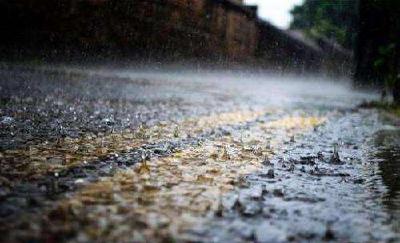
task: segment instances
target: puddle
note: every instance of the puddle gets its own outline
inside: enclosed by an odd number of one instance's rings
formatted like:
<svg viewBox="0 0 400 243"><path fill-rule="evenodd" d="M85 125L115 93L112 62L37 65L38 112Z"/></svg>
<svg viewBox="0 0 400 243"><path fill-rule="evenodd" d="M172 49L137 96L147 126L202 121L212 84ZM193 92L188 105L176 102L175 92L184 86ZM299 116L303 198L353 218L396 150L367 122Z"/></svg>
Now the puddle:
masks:
<svg viewBox="0 0 400 243"><path fill-rule="evenodd" d="M382 202L388 212L391 216L390 220L393 224L393 227L396 232L400 232L400 129L392 127L388 127L387 129L379 131L375 136L374 141L375 150L371 154L371 158L377 162L378 166L378 173L381 178L383 186L386 190L382 195Z"/></svg>

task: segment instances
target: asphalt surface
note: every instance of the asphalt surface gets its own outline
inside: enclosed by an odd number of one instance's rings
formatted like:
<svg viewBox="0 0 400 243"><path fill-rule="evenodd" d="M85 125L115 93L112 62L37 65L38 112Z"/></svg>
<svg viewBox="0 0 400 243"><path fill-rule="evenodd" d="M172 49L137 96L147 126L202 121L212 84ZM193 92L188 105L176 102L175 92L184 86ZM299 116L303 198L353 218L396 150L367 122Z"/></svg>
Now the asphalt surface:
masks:
<svg viewBox="0 0 400 243"><path fill-rule="evenodd" d="M320 77L232 71L129 69L1 66L0 78L0 242L58 241L79 242L95 241L144 242L241 242L334 241L343 242L400 241L399 128L382 113L376 110L359 108L362 102L377 99L377 94L353 90L349 82Z"/></svg>

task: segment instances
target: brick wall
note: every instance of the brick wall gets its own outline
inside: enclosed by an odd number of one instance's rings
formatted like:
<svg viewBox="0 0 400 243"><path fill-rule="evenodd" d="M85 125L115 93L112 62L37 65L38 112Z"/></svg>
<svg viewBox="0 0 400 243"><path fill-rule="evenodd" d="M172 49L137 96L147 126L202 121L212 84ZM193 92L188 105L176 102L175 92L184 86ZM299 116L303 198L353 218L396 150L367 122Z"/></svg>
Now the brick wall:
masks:
<svg viewBox="0 0 400 243"><path fill-rule="evenodd" d="M215 58L242 61L253 57L257 39L257 32L255 22L255 13L237 3L225 0L143 0L139 1L113 0L71 0L67 1L47 0L16 0L8 3L13 10L2 14L1 21L12 22L16 25L15 30L9 29L2 43L25 46L31 49L36 47L41 50L46 47L52 48L57 52L71 52L91 54L114 54L118 53L129 56L144 56L153 57L160 56L176 58L185 57Z"/></svg>
<svg viewBox="0 0 400 243"><path fill-rule="evenodd" d="M193 59L197 61L259 64L269 68L309 70L322 70L322 66L337 67L337 58L326 59L325 51L306 42L295 38L288 33L256 18L256 7L243 6L240 1L216 0L14 0L0 1L0 21L2 33L0 40L1 53L5 54L8 50L17 51L19 56L26 57L26 53L32 52L33 56L42 55L46 58L54 56L62 59L70 57L95 57L132 58L151 61L155 59L180 60Z"/></svg>

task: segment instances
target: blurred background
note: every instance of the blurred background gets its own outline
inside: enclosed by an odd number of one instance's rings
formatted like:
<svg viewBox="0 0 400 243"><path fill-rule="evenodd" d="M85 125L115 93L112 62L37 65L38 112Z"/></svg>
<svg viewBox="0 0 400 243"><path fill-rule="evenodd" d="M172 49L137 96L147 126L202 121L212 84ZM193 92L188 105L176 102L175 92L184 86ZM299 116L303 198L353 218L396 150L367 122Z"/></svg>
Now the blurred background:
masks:
<svg viewBox="0 0 400 243"><path fill-rule="evenodd" d="M0 0L0 242L332 242L400 242L400 0Z"/></svg>
<svg viewBox="0 0 400 243"><path fill-rule="evenodd" d="M138 62L188 62L231 66L236 63L247 65L257 64L261 68L318 72L322 71L336 74L353 75L359 84L372 83L394 87L396 82L399 65L399 2L395 0L304 0L273 1L241 0L169 0L159 1L79 0L62 1L42 0L1 0L0 5L1 38L0 45L3 60L70 61L85 61L116 60L120 62L127 60Z"/></svg>
<svg viewBox="0 0 400 243"><path fill-rule="evenodd" d="M0 4L1 40L1 59L6 60L67 61L98 61L102 60L122 62L129 61L149 63L160 62L200 63L212 66L219 65L231 67L235 64L255 66L265 69L322 72L344 75L353 75L359 84L372 83L394 87L396 82L399 68L399 2L395 0L339 0L335 1L317 0L258 1L254 0L170 0L158 1L80 0L60 1L40 0L2 0Z"/></svg>

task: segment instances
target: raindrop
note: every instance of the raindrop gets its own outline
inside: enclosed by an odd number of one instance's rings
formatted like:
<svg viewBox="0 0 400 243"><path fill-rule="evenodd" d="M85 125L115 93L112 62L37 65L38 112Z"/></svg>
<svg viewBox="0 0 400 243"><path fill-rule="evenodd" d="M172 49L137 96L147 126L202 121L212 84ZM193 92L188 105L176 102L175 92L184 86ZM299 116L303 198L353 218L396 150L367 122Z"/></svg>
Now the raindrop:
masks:
<svg viewBox="0 0 400 243"><path fill-rule="evenodd" d="M332 156L330 160L331 163L340 163L341 161L339 155L338 149L338 145L336 142L334 145L334 148Z"/></svg>
<svg viewBox="0 0 400 243"><path fill-rule="evenodd" d="M5 125L10 125L15 122L14 118L7 116L3 116L1 119L0 124Z"/></svg>
<svg viewBox="0 0 400 243"><path fill-rule="evenodd" d="M269 158L266 156L265 157L262 163L262 164L266 166L274 166L274 164L270 162Z"/></svg>
<svg viewBox="0 0 400 243"><path fill-rule="evenodd" d="M269 169L267 173L267 177L272 178L276 177L275 176L274 171L273 169Z"/></svg>
<svg viewBox="0 0 400 243"><path fill-rule="evenodd" d="M173 133L174 137L177 138L179 137L179 132L180 134L179 129L179 128L180 127L176 126Z"/></svg>
<svg viewBox="0 0 400 243"><path fill-rule="evenodd" d="M105 118L102 120L102 124L103 123L109 126L114 124L115 123L114 120L113 120L109 118Z"/></svg>
<svg viewBox="0 0 400 243"><path fill-rule="evenodd" d="M323 160L324 158L323 153L321 151L317 153L317 156L319 160Z"/></svg>

